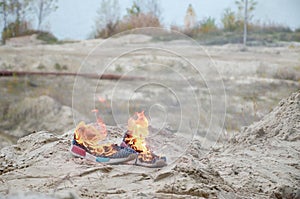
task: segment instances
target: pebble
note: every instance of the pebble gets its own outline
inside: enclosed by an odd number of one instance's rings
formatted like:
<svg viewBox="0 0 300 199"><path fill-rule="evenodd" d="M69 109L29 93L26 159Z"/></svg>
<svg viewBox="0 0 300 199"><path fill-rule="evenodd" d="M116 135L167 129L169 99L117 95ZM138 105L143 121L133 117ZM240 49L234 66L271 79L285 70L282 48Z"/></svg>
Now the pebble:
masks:
<svg viewBox="0 0 300 199"><path fill-rule="evenodd" d="M187 189L185 185L182 185L181 188L181 190L186 190Z"/></svg>

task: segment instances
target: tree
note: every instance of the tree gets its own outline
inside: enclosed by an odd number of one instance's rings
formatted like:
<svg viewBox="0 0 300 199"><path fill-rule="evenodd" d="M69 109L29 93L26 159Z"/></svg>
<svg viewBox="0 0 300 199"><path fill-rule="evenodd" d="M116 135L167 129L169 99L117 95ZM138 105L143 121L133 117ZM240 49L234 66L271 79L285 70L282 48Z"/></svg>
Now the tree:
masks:
<svg viewBox="0 0 300 199"><path fill-rule="evenodd" d="M10 4L9 0L2 0L0 4L1 10L0 12L2 16L3 24L3 28L1 37L2 39L2 44L5 44L6 43L7 35L7 29L8 25L9 21L8 23L8 19L10 12Z"/></svg>
<svg viewBox="0 0 300 199"><path fill-rule="evenodd" d="M127 11L127 15L130 16L135 15L139 15L141 12L141 5L143 4L140 4L135 1L131 7L126 9Z"/></svg>
<svg viewBox="0 0 300 199"><path fill-rule="evenodd" d="M160 17L161 13L161 9L159 4L157 0L135 0L130 8L127 8L127 14L120 22L118 26L118 30L119 32L136 28L151 27L161 27L161 19Z"/></svg>
<svg viewBox="0 0 300 199"><path fill-rule="evenodd" d="M21 0L10 0L10 8L12 15L11 17L14 18L14 19L12 23L8 25L12 31L12 36L17 36L22 32L21 27L21 23L25 14L26 6L25 2Z"/></svg>
<svg viewBox="0 0 300 199"><path fill-rule="evenodd" d="M27 14L28 16L28 12L29 2L32 0L2 0L0 3L0 12L3 23L2 38L2 43L5 44L6 39L22 35L28 33L28 23L26 20Z"/></svg>
<svg viewBox="0 0 300 199"><path fill-rule="evenodd" d="M19 24L21 20L21 14L23 6L22 2L20 1L22 0L10 0L11 10L12 11L15 18L15 20L14 20L16 24Z"/></svg>
<svg viewBox="0 0 300 199"><path fill-rule="evenodd" d="M105 37L105 38L113 34L114 34L115 30L116 27L120 18L120 8L118 0L102 0L100 6L99 10L97 11L96 30L96 37Z"/></svg>
<svg viewBox="0 0 300 199"><path fill-rule="evenodd" d="M244 30L243 41L244 47L246 47L247 39L247 33L248 17L248 0L245 0L245 7L244 11L245 9L244 20Z"/></svg>
<svg viewBox="0 0 300 199"><path fill-rule="evenodd" d="M247 17L248 21L251 21L254 16L253 13L254 9L255 10L257 3L255 0L236 0L235 3L238 9L238 19L242 21L244 21L246 15L245 14L245 9L247 12ZM244 8L248 7L247 8L247 9ZM247 2L247 6L246 4Z"/></svg>
<svg viewBox="0 0 300 199"><path fill-rule="evenodd" d="M238 7L239 15L241 21L243 22L244 28L243 42L244 46L246 46L247 40L247 36L248 24L253 17L253 11L254 11L257 4L257 2L253 0L238 0L235 2ZM242 14L243 13L245 14Z"/></svg>
<svg viewBox="0 0 300 199"><path fill-rule="evenodd" d="M157 18L160 19L161 17L161 7L158 0L137 0L136 3L140 8L142 13L147 14L151 14Z"/></svg>
<svg viewBox="0 0 300 199"><path fill-rule="evenodd" d="M8 19L9 10L8 8L8 4L7 0L2 0L0 3L0 10L1 8L0 13L2 16L3 24L4 28L7 27Z"/></svg>
<svg viewBox="0 0 300 199"><path fill-rule="evenodd" d="M224 14L223 12L222 18L221 20L225 31L228 31L232 32L236 30L238 26L237 23L236 15L230 8L226 8L228 9L225 9Z"/></svg>
<svg viewBox="0 0 300 199"><path fill-rule="evenodd" d="M28 0L29 2L31 11L36 15L37 21L37 29L41 31L42 25L45 20L52 12L56 11L58 7L57 4L57 0Z"/></svg>
<svg viewBox="0 0 300 199"><path fill-rule="evenodd" d="M149 27L161 27L160 20L161 10L159 5L158 0L134 0L132 5L126 9L128 13L120 20L120 8L118 0L101 0L101 6L98 11L98 14L96 22L96 29L95 38L102 37L100 38L105 38L109 37L114 34L124 31L136 28Z"/></svg>
<svg viewBox="0 0 300 199"><path fill-rule="evenodd" d="M136 15L142 13L147 15L150 14L159 19L160 21L161 15L161 7L158 0L135 0L130 8L127 8L127 14L130 15Z"/></svg>
<svg viewBox="0 0 300 199"><path fill-rule="evenodd" d="M217 30L217 25L216 27L215 19L211 17L207 17L209 18L204 18L204 19L200 21L200 28L201 32L206 33L208 33L213 32Z"/></svg>

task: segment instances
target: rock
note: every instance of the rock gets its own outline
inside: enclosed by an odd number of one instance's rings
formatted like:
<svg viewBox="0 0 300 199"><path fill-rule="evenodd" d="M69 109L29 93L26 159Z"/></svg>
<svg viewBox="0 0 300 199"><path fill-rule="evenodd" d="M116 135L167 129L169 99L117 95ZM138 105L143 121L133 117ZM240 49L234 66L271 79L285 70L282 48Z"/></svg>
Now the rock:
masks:
<svg viewBox="0 0 300 199"><path fill-rule="evenodd" d="M173 172L171 171L166 171L168 172L161 173L155 177L154 181L156 182L163 179L171 176L172 174L173 176Z"/></svg>
<svg viewBox="0 0 300 199"><path fill-rule="evenodd" d="M265 133L264 129L262 128L260 128L257 132L257 136L260 137L264 135Z"/></svg>
<svg viewBox="0 0 300 199"><path fill-rule="evenodd" d="M297 192L297 189L284 185L279 187L272 193L272 197L280 199L282 198L283 199L297 199L298 196L296 196Z"/></svg>

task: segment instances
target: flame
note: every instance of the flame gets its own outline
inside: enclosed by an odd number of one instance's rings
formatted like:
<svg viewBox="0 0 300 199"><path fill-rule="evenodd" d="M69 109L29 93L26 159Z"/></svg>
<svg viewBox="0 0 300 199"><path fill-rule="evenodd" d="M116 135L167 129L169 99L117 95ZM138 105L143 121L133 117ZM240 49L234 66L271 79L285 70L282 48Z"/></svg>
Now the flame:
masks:
<svg viewBox="0 0 300 199"><path fill-rule="evenodd" d="M85 124L84 122L80 122L76 128L74 134L74 138L77 142L79 144L87 148L92 154L97 155L106 156L110 156L117 152L114 144L100 144L100 142L106 140L107 134L106 126L100 117L97 117L97 124ZM144 114L144 112L139 112L141 113L136 112L135 115L128 120L128 130L124 138L124 142L133 149L139 153L138 158L146 162L150 162L159 156L155 155L146 144L146 139L149 134L148 128L149 124L148 120ZM97 115L99 113L98 109L91 110Z"/></svg>
<svg viewBox="0 0 300 199"><path fill-rule="evenodd" d="M112 155L117 152L113 144L109 143L103 144L100 142L105 140L107 136L107 133L106 126L102 119L98 116L99 112L99 110L97 109L93 109L92 112L95 113L97 119L97 123L95 124L85 124L83 121L78 124L75 130L74 137L78 144L82 145L88 149L92 154L97 155L104 156L108 156ZM106 102L105 98L98 97L98 100L102 103Z"/></svg>
<svg viewBox="0 0 300 199"><path fill-rule="evenodd" d="M135 113L135 116L137 116L137 119L132 118L134 117L129 118L128 123L128 134L129 134L135 137L140 138L145 138L147 137L149 133L148 128L148 121L144 114L144 111L140 112L142 113Z"/></svg>
<svg viewBox="0 0 300 199"><path fill-rule="evenodd" d="M99 102L104 103L106 102L106 99L102 97L99 96L98 99Z"/></svg>
<svg viewBox="0 0 300 199"><path fill-rule="evenodd" d="M104 140L106 139L107 135L106 126L102 120L101 118L97 118L97 122L96 124L92 124L86 125L83 121L78 124L75 130L74 137L78 144L82 145L88 149L92 154L97 155L108 156L113 155L116 151L112 144L109 143L100 145L99 143Z"/></svg>
<svg viewBox="0 0 300 199"><path fill-rule="evenodd" d="M98 109L94 109L90 112L97 113L100 111Z"/></svg>
<svg viewBox="0 0 300 199"><path fill-rule="evenodd" d="M106 101L108 100L103 97L99 96L97 96L97 101L100 102L102 108L110 108L110 105L108 101Z"/></svg>
<svg viewBox="0 0 300 199"><path fill-rule="evenodd" d="M124 139L125 143L131 147L131 148L140 153L139 156L143 161L152 161L155 156L151 151L147 145L146 142L146 138L149 134L148 125L148 121L144 114L144 111L143 111L139 113L137 111L134 116L134 117L129 118L128 123L128 130L126 135Z"/></svg>

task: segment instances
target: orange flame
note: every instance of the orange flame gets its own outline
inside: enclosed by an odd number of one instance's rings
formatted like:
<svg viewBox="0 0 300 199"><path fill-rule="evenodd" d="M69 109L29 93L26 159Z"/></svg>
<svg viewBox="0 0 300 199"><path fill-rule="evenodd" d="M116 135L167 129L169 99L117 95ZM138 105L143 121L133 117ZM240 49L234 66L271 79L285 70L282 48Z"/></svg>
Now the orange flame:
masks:
<svg viewBox="0 0 300 199"><path fill-rule="evenodd" d="M94 109L90 112L97 113L100 111L98 109Z"/></svg>
<svg viewBox="0 0 300 199"><path fill-rule="evenodd" d="M98 101L102 103L105 103L106 101L106 99L102 97L98 97Z"/></svg>
<svg viewBox="0 0 300 199"><path fill-rule="evenodd" d="M109 103L105 98L99 96L97 98L99 103L100 102L102 105L103 106L107 108L110 108L110 104Z"/></svg>
<svg viewBox="0 0 300 199"><path fill-rule="evenodd" d="M148 121L144 114L144 111L140 112L142 113L135 113L135 116L137 116L137 119L132 118L134 117L129 118L128 123L128 134L134 136L134 137L143 138L147 137L149 133L148 128Z"/></svg>
<svg viewBox="0 0 300 199"><path fill-rule="evenodd" d="M128 131L126 136L124 140L125 140L126 144L130 146L131 148L140 153L139 158L141 158L145 161L150 161L154 158L153 154L149 148L146 144L146 140L145 139L149 134L148 125L148 121L144 114L144 111L143 111L139 113L136 112L134 116L134 117L129 118L128 123Z"/></svg>
<svg viewBox="0 0 300 199"><path fill-rule="evenodd" d="M88 125L83 122L80 122L77 126L75 130L74 137L78 144L82 145L88 149L92 153L96 155L103 155L108 156L114 154L116 151L113 146L112 144L104 144L100 145L99 143L104 140L105 140L107 135L106 126L102 120L101 118L97 118L97 123L95 124L90 124Z"/></svg>

